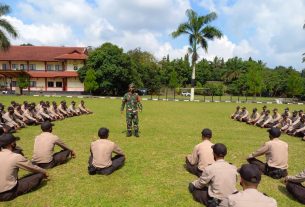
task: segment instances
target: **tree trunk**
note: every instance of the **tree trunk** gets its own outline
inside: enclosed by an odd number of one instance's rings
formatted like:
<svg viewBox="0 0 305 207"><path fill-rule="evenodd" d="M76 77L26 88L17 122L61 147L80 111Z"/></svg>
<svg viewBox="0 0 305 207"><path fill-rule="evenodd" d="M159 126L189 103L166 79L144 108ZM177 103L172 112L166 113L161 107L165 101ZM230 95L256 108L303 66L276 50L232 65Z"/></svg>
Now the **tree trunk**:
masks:
<svg viewBox="0 0 305 207"><path fill-rule="evenodd" d="M191 83L191 94L190 101L194 101L194 94L195 80L195 76L196 64L195 66L196 62L193 62L192 76Z"/></svg>

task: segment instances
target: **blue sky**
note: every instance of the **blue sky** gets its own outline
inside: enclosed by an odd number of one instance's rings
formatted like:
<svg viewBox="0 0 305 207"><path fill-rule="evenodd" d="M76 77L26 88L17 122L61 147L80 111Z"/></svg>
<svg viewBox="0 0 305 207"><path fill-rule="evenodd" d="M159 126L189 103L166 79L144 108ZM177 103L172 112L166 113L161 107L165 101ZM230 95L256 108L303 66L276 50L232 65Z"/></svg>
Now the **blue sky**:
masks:
<svg viewBox="0 0 305 207"><path fill-rule="evenodd" d="M211 60L216 56L226 59L236 56L246 59L250 57L261 60L271 67L280 65L291 66L299 70L305 68L305 64L301 62L302 55L305 51L305 30L301 28L305 22L305 0L299 0L176 0L156 0L152 1L142 0L29 0L4 0L4 4L11 5L12 11L6 18L19 30L20 38L12 40L13 44L30 43L35 45L98 46L108 41L118 45L126 50L133 49L139 47L152 53L159 59L169 54L171 58L178 58L185 54L188 46L187 37L171 38L170 33L181 23L186 21L185 10L191 8L201 15L214 11L218 14L218 18L211 24L220 29L224 35L222 39L209 42L208 53L200 52L200 57Z"/></svg>

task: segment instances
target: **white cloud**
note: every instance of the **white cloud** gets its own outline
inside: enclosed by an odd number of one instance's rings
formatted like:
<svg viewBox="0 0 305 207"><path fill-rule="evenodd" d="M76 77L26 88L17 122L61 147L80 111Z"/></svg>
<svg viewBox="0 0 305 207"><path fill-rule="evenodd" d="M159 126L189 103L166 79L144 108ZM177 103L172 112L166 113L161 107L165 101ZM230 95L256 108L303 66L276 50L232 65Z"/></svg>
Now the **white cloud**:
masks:
<svg viewBox="0 0 305 207"><path fill-rule="evenodd" d="M30 43L34 44L43 45L64 45L69 42L70 38L73 38L73 34L71 28L68 27L62 24L40 25L29 24L25 24L21 21L16 18L8 16L4 17L16 28L17 28L19 34L19 38L12 41L15 44Z"/></svg>

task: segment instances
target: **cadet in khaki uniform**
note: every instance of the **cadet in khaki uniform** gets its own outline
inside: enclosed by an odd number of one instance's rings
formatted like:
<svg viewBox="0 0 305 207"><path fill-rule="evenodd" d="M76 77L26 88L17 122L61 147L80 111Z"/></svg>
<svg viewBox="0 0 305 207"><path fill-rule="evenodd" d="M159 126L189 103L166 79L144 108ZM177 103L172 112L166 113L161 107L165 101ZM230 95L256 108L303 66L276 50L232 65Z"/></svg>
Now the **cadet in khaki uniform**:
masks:
<svg viewBox="0 0 305 207"><path fill-rule="evenodd" d="M257 108L254 108L252 113L249 118L246 122L248 123L246 124L254 125L259 119L260 118L260 114L257 112Z"/></svg>
<svg viewBox="0 0 305 207"><path fill-rule="evenodd" d="M70 157L74 158L75 154L73 150L71 149L62 141L56 135L52 134L52 128L53 124L48 121L41 123L41 125L42 133L35 138L33 157L32 161L33 163L38 165L38 166L46 169L51 168L64 163L67 162ZM63 150L54 154L53 153L55 144L56 145L57 145L63 149Z"/></svg>
<svg viewBox="0 0 305 207"><path fill-rule="evenodd" d="M212 132L211 130L206 128L202 130L201 135L202 133L202 142L194 147L192 154L186 156L186 169L191 173L200 177L204 168L211 164L215 162L212 148L213 144L210 140L212 137Z"/></svg>
<svg viewBox="0 0 305 207"><path fill-rule="evenodd" d="M305 187L300 183L305 182L305 168L302 172L297 175L293 176L289 176L285 177L286 187L287 191L295 198L300 202L303 204L305 204Z"/></svg>
<svg viewBox="0 0 305 207"><path fill-rule="evenodd" d="M75 106L75 101L72 101L70 106L68 107L67 111L73 115L73 116L77 116L81 114L80 113L76 107Z"/></svg>
<svg viewBox="0 0 305 207"><path fill-rule="evenodd" d="M303 115L300 120L297 124L293 125L287 130L287 134L290 135L298 137L302 137L304 136L305 126L305 118Z"/></svg>
<svg viewBox="0 0 305 207"><path fill-rule="evenodd" d="M277 203L275 199L269 197L258 191L257 188L261 179L261 173L258 168L257 166L250 164L244 164L238 171L241 177L241 179L240 183L243 189L243 191L235 194L230 195L225 199L221 202L220 207L277 207Z"/></svg>
<svg viewBox="0 0 305 207"><path fill-rule="evenodd" d="M283 132L287 133L286 132L292 124L292 122L290 118L289 118L287 114L283 114L282 116L283 116L281 121L276 125L274 127L280 128L282 132Z"/></svg>
<svg viewBox="0 0 305 207"><path fill-rule="evenodd" d="M237 106L236 109L236 110L231 116L230 115L231 119L236 119L237 116L241 113L240 106Z"/></svg>
<svg viewBox="0 0 305 207"><path fill-rule="evenodd" d="M94 112L92 112L88 109L85 107L84 102L82 99L80 103L78 106L79 111L83 114L91 114Z"/></svg>
<svg viewBox="0 0 305 207"><path fill-rule="evenodd" d="M237 175L237 168L233 165L230 164L224 160L225 155L227 154L227 150L225 145L219 143L212 146L215 161L216 162L204 168L202 174L199 179L189 184L189 191L192 193L194 200L203 204L207 206L218 206L221 201L229 195L233 194L237 191L236 187Z"/></svg>
<svg viewBox="0 0 305 207"><path fill-rule="evenodd" d="M245 120L249 119L248 118L249 113L247 109L245 108L247 107L242 107L242 111L241 112L236 118L236 120L240 121L245 122Z"/></svg>
<svg viewBox="0 0 305 207"><path fill-rule="evenodd" d="M272 128L268 130L269 134L270 141L267 142L262 145L257 151L250 154L248 159L247 160L250 164L254 164L258 166L262 173L271 177L275 179L279 179L283 177L287 176L288 162L288 144L285 142L280 140L279 138L281 134L281 133L280 129L276 128ZM266 164L255 158L256 157L260 156L265 154L267 163Z"/></svg>
<svg viewBox="0 0 305 207"><path fill-rule="evenodd" d="M20 127L16 121L15 122L16 118L14 116L14 108L10 106L9 108L8 106L8 112L7 112L3 115L2 116L3 120L4 119L6 125L7 125L12 128L16 130L20 128Z"/></svg>
<svg viewBox="0 0 305 207"><path fill-rule="evenodd" d="M30 110L32 106L28 105L26 107L25 105L25 110L23 114L22 113L23 117L23 121L28 125L32 125L35 124L35 125L39 124L39 121L35 118L33 117L31 112L30 111Z"/></svg>
<svg viewBox="0 0 305 207"><path fill-rule="evenodd" d="M265 114L261 116L260 120L259 120L257 124L256 122L256 126L258 126L262 128L266 127L266 125L272 121L272 116L270 114L270 110L266 110Z"/></svg>
<svg viewBox="0 0 305 207"><path fill-rule="evenodd" d="M88 165L89 163L88 172L91 176L92 175L96 174L109 175L115 171L123 166L125 161L125 156L123 152L119 146L113 142L109 140L108 141L109 134L109 130L106 128L100 128L98 132L98 135L100 139L93 142L91 144L90 150L91 154L89 158ZM117 154L116 156L112 157L113 152Z"/></svg>
<svg viewBox="0 0 305 207"><path fill-rule="evenodd" d="M273 109L273 113L271 121L265 125L266 128L270 128L278 124L280 121L282 117L281 116L278 112L278 110L279 109L275 108Z"/></svg>
<svg viewBox="0 0 305 207"><path fill-rule="evenodd" d="M0 149L1 147L0 156L0 161L1 165L0 170L0 201L5 201L12 200L18 196L27 193L36 188L40 185L43 179L48 177L47 172L43 169L39 167L34 165L24 157L21 155L13 152L16 145L17 138L10 134L4 134L0 136ZM29 175L22 178L18 180L18 173L19 167L27 171L34 173L34 174Z"/></svg>

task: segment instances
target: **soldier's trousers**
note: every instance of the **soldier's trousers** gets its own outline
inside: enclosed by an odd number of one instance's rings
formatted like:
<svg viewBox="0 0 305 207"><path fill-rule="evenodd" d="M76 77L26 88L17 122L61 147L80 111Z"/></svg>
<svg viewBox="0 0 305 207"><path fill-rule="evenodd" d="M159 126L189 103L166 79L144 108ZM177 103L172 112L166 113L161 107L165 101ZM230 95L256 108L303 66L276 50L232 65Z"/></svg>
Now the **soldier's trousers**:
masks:
<svg viewBox="0 0 305 207"><path fill-rule="evenodd" d="M286 169L282 169L271 167L266 164L255 158L250 158L246 160L251 164L255 164L254 165L258 166L259 169L262 173L275 179L279 179L288 175L288 173Z"/></svg>
<svg viewBox="0 0 305 207"><path fill-rule="evenodd" d="M305 188L302 184L298 183L290 182L290 181L286 184L286 188L289 193L300 202L303 204L305 204Z"/></svg>
<svg viewBox="0 0 305 207"><path fill-rule="evenodd" d="M94 167L92 163L93 159L93 158L92 154L89 158L88 165L89 163L88 172L91 175L98 174L105 175L109 175L123 166L125 162L125 156L121 155L117 155L111 158L112 162L112 165L106 168L100 168Z"/></svg>
<svg viewBox="0 0 305 207"><path fill-rule="evenodd" d="M185 168L186 166L187 171L197 176L198 177L200 177L202 173L202 172L199 168L198 170L198 165L192 165L186 157L186 163Z"/></svg>
<svg viewBox="0 0 305 207"><path fill-rule="evenodd" d="M127 130L130 131L132 130L132 125L133 123L133 127L135 131L138 131L139 130L138 123L139 125L138 112L127 112L126 114L126 118Z"/></svg>
<svg viewBox="0 0 305 207"><path fill-rule="evenodd" d="M203 189L195 189L192 193L193 199L198 202L208 207L214 207L218 206L221 201L215 198L209 196L208 191L208 187L204 187Z"/></svg>
<svg viewBox="0 0 305 207"><path fill-rule="evenodd" d="M35 174L31 174L22 178L18 180L17 185L12 189L11 190L0 193L0 201L7 201L12 200L18 196L25 194L33 190L38 187L41 183L44 177L45 176L41 173L37 173Z"/></svg>
<svg viewBox="0 0 305 207"><path fill-rule="evenodd" d="M50 163L37 163L38 166L45 169L49 169L61 164L62 164L68 161L69 157L70 157L71 151L69 150L62 150L62 151L55 153L54 152L53 159Z"/></svg>

